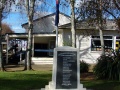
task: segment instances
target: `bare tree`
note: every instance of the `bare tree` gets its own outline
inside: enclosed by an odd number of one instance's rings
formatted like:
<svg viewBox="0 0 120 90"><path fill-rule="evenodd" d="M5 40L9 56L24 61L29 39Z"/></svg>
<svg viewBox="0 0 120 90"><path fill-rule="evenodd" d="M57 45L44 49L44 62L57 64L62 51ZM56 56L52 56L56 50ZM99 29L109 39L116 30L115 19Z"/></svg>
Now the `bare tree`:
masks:
<svg viewBox="0 0 120 90"><path fill-rule="evenodd" d="M114 19L119 30L120 30L120 1L118 0L107 0L104 2L106 3L102 5L103 9L106 13L107 16L110 17L112 16L112 19ZM106 4L106 5L105 6L105 4Z"/></svg>
<svg viewBox="0 0 120 90"><path fill-rule="evenodd" d="M2 23L2 30L1 34L4 35L7 33L14 33L14 32L10 27L8 24L4 23Z"/></svg>
<svg viewBox="0 0 120 90"><path fill-rule="evenodd" d="M100 0L98 0L99 5L98 10L98 16L99 14L98 19L98 26L100 38L101 44L102 55L106 54L105 53L104 41L103 36L103 20L102 7L102 1Z"/></svg>
<svg viewBox="0 0 120 90"><path fill-rule="evenodd" d="M71 15L71 32L72 40L71 41L72 47L76 47L76 31L75 18L75 4L77 0L61 0L61 3L62 7L68 8L70 5Z"/></svg>
<svg viewBox="0 0 120 90"><path fill-rule="evenodd" d="M81 20L85 21L90 25L92 25L96 27L96 29L100 30L99 31L101 46L102 55L103 54L105 54L104 42L103 35L103 31L104 27L103 29L103 23L105 19L105 17L103 17L104 13L102 5L103 5L103 4L102 0L88 0L84 1L84 2L80 4L79 8L76 9L77 13L76 11L78 18L77 16L78 20L79 21L83 21Z"/></svg>
<svg viewBox="0 0 120 90"><path fill-rule="evenodd" d="M76 36L75 23L75 10L74 12L75 8L74 10L75 6L74 8L75 0L70 0L71 10L71 26L72 38L72 47L76 47Z"/></svg>
<svg viewBox="0 0 120 90"><path fill-rule="evenodd" d="M11 6L14 1L15 0L0 0L0 41L1 41L2 37L1 34L2 36L2 23L1 22L3 18L3 16L11 10ZM4 71L4 69L2 57L2 47L1 42L0 43L0 66L2 71Z"/></svg>
<svg viewBox="0 0 120 90"><path fill-rule="evenodd" d="M46 1L40 0L21 0L16 4L19 6L24 6L26 8L28 19L28 36L27 51L27 59L25 69L30 70L32 69L31 64L31 56L32 50L31 52L32 46L32 39L33 25L33 20L35 13L36 6L36 2L40 1L45 4L49 4L46 2L51 0L44 0ZM76 43L74 42L76 41L75 38L75 25L73 25L72 25L72 32L74 36L73 35L73 40L74 44L73 42L73 46L74 48ZM72 23L73 21L73 24L74 24L74 20L75 20L74 17L74 0L70 0L72 8L71 6L71 10L73 11L72 17L73 15ZM40 8L43 9L42 12L44 9L45 7ZM22 8L21 10L23 10Z"/></svg>
<svg viewBox="0 0 120 90"><path fill-rule="evenodd" d="M28 21L28 37L27 50L27 54L26 52L27 58L26 59L27 63L25 63L26 65L25 66L25 70L31 70L32 69L31 62L32 48L32 36L33 32L32 34L33 30L33 22L34 10L35 4L35 0L26 0L26 5L25 3L27 13Z"/></svg>
<svg viewBox="0 0 120 90"><path fill-rule="evenodd" d="M26 55L25 65L25 69L23 70L31 70L32 68L31 62L32 52L32 41L33 27L33 21L36 10L38 10L39 7L39 4L40 2L45 3L45 1L41 0L21 0L16 4L19 6L20 10L25 10L23 11L27 13L28 21L28 30L27 28L28 32L28 37ZM40 11L36 11L38 12Z"/></svg>

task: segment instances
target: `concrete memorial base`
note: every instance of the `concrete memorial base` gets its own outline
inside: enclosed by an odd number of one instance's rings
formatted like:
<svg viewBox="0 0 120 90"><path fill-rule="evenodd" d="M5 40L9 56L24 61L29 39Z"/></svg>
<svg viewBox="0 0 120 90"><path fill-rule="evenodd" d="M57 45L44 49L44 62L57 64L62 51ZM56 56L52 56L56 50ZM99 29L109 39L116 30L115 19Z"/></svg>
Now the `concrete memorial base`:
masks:
<svg viewBox="0 0 120 90"><path fill-rule="evenodd" d="M53 65L52 80L53 81L49 82L49 84L45 86L45 88L40 89L42 90L86 90L85 87L84 89L82 84L80 84L80 68L79 64L80 66L79 55L79 50L76 48L65 46L63 47L59 47L54 49L54 54Z"/></svg>
<svg viewBox="0 0 120 90"><path fill-rule="evenodd" d="M55 89L55 87L52 82L49 82L49 85L46 85L45 88L41 88L41 90L88 90L85 88L83 88L83 84L79 84L78 89Z"/></svg>

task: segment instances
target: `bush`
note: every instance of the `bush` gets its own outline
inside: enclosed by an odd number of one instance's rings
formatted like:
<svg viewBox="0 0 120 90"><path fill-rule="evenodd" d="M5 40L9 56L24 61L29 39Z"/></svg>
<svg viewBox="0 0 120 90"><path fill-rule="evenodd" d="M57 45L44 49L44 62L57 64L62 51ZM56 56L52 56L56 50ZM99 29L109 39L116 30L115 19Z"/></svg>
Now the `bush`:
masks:
<svg viewBox="0 0 120 90"><path fill-rule="evenodd" d="M89 63L88 65L85 61L81 60L83 61L80 61L80 73L83 73L88 72L89 68Z"/></svg>
<svg viewBox="0 0 120 90"><path fill-rule="evenodd" d="M101 55L98 59L97 58L98 62L94 68L93 70L95 74L99 79L103 79L116 80L120 80L120 54L119 50L113 50L112 48L111 52L108 53L104 55Z"/></svg>

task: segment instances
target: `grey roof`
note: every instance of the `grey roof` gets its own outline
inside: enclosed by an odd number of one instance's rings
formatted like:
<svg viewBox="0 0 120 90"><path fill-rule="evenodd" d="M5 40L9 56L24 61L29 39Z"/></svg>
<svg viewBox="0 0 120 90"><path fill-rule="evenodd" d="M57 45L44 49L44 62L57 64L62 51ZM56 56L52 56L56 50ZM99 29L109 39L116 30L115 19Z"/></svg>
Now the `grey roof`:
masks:
<svg viewBox="0 0 120 90"><path fill-rule="evenodd" d="M84 21L77 23L76 24L76 29L97 29L97 25L93 24L95 25L91 24L91 25ZM107 23L103 25L103 29L106 30L117 30L117 26L114 20L108 20L105 22ZM68 29L69 28L70 30L71 26L71 23L70 23L63 25L59 26L59 29Z"/></svg>
<svg viewBox="0 0 120 90"><path fill-rule="evenodd" d="M39 33L33 33L33 35L37 35L41 34L45 35L43 34L55 34L55 32L41 32ZM12 35L28 35L28 33L7 33L5 34Z"/></svg>

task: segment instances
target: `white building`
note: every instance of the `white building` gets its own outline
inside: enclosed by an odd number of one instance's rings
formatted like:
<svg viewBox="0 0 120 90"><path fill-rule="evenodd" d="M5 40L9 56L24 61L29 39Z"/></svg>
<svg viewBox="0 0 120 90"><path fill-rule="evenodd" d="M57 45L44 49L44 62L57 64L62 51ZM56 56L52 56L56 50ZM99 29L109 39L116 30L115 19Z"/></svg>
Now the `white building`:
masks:
<svg viewBox="0 0 120 90"><path fill-rule="evenodd" d="M55 47L55 42L56 38L55 29L56 29L54 24L55 20L55 14L56 13L52 14L42 17L38 19L34 20L33 40L33 45L32 51L33 49L32 58L33 62L37 64L41 64L42 62L40 61L45 60L48 62L53 60L53 50ZM83 22L81 24L77 24L76 35L76 45L77 47L80 51L80 60L83 60L87 62L88 63L96 63L97 59L101 54L101 47L100 42L99 31L94 27L90 27L87 23ZM112 47L114 49L118 49L120 41L120 37L118 31L117 29L116 31L115 23L112 21L110 20L106 23L108 24L104 26L104 30L103 30L105 46L107 49L105 50L109 51ZM58 36L58 46L63 46L70 45L71 37L71 32L70 25L71 27L70 21L70 17L61 13L60 14ZM11 38L15 37L27 38L27 33L26 34L12 35L12 34L8 36ZM28 23L26 23L22 25L26 30L26 33L27 31L27 27Z"/></svg>
<svg viewBox="0 0 120 90"><path fill-rule="evenodd" d="M92 64L97 62L97 58L101 55L101 46L100 41L99 30L98 30L94 27L90 27L90 26L86 24L88 23L84 23L80 24L77 24L76 35L76 48L79 48L80 52L80 60L83 60L87 62L88 63L92 63ZM114 22L113 21L109 21L109 23L108 21L106 26L105 24L105 27L103 31L104 42L105 44L106 52L109 52L111 48L116 49L118 49L119 48L120 38L118 31L117 29L116 31L116 27ZM67 25L63 25L59 27L59 41L62 41L58 44L61 46L69 44L69 41L71 41L71 31L70 26L72 25L68 24Z"/></svg>

